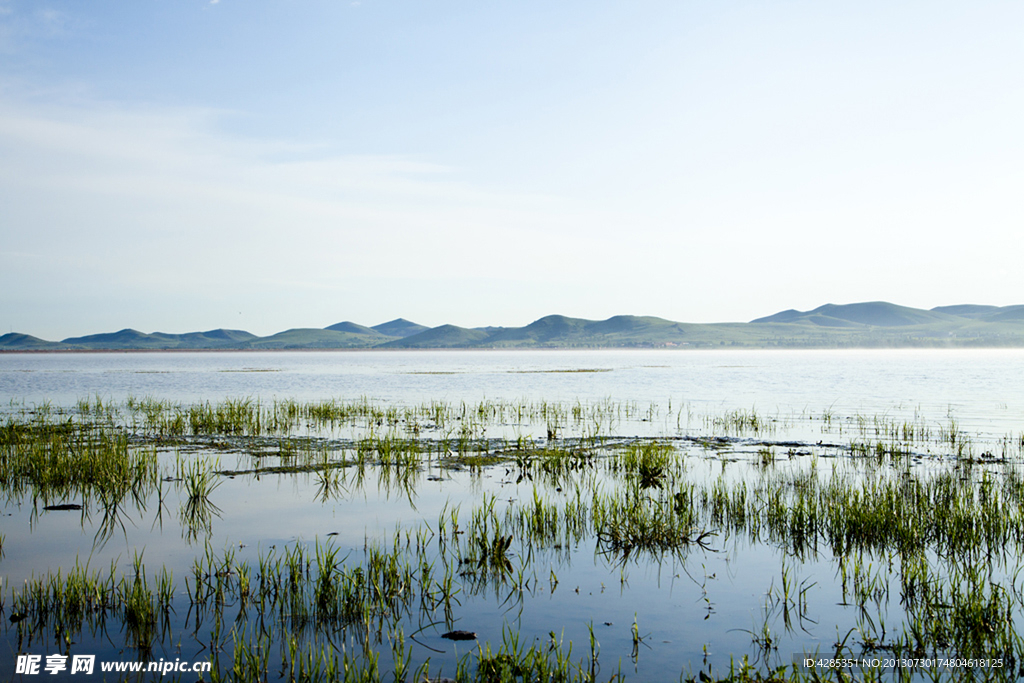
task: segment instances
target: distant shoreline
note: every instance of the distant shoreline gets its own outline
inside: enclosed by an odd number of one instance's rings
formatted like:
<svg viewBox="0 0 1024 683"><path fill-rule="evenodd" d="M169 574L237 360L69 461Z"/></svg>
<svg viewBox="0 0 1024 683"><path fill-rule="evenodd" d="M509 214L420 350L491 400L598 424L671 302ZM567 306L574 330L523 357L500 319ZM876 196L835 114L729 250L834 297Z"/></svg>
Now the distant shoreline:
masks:
<svg viewBox="0 0 1024 683"><path fill-rule="evenodd" d="M21 333L0 334L0 352L68 353L186 351L318 351L420 349L510 349L655 348L681 350L728 348L786 349L883 348L1024 348L1024 305L998 306L964 304L923 310L881 301L841 305L827 304L809 311L787 310L745 323L685 323L652 316L618 315L601 321L550 314L522 327L491 326L467 328L449 324L429 327L401 318L370 327L346 320L324 328L293 328L262 337L244 330L221 328L199 332L177 333L145 333L133 328L50 341Z"/></svg>
<svg viewBox="0 0 1024 683"><path fill-rule="evenodd" d="M116 349L0 349L0 355L120 354L165 354L232 353L305 353L323 352L336 353L359 353L372 352L389 353L412 352L451 352L482 351L492 352L515 351L537 352L554 351L658 351L686 353L696 351L769 351L792 352L803 351L944 350L959 351L1024 349L1024 343L1000 345L976 344L863 345L802 346L797 345L762 346L748 345L644 346L575 346L437 347L426 348L406 347L387 348L373 347L339 348L181 348L154 349L134 348Z"/></svg>

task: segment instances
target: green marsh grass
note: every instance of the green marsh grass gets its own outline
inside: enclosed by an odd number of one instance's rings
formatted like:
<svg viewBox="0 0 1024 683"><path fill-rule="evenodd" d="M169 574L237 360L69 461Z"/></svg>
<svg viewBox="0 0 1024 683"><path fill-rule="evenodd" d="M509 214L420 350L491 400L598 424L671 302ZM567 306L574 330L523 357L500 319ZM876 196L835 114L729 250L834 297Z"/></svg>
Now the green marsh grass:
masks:
<svg viewBox="0 0 1024 683"><path fill-rule="evenodd" d="M37 416L22 421L9 416L5 424L0 424L0 486L9 499L30 496L44 505L76 498L86 502L97 500L101 503L122 500L129 496L136 499L144 498L155 487L158 476L156 455L154 449L130 444L128 435L123 429L107 424L83 424L70 419L59 421Z"/></svg>
<svg viewBox="0 0 1024 683"><path fill-rule="evenodd" d="M678 475L683 466L683 462L676 450L671 444L652 440L634 441L627 447L621 457L612 462L614 467L620 464L625 473L637 482L641 489L660 488L669 475Z"/></svg>
<svg viewBox="0 0 1024 683"><path fill-rule="evenodd" d="M184 499L180 505L179 518L181 520L183 533L190 542L194 541L201 535L209 536L212 532L213 519L221 517L222 510L209 499L212 492L221 485L222 481L216 472L220 461L209 462L204 458L195 458L185 461L179 456L177 464L178 479L184 491Z"/></svg>
<svg viewBox="0 0 1024 683"><path fill-rule="evenodd" d="M844 434L845 441L832 445L771 441L785 421L742 410L706 420L695 433L615 438L616 425L637 423L698 423L686 405L675 413L629 403L498 402L396 406L373 401L267 402L250 399L185 406L149 399L131 400L124 405L98 399L81 402L72 414L53 409L10 416L0 426L0 483L8 500L75 501L110 512L116 527L120 508L165 495L161 474L173 474L182 528L197 551L192 569L179 585L168 571L146 572L139 557L127 571L77 565L5 589L3 604L19 643L54 642L88 632L120 638L141 657L185 627L216 663L214 680L390 680L454 675L457 680L620 680L621 670L601 671L598 640L591 623L588 646L553 636L543 644L509 625L500 643L480 642L443 671L413 652L416 636L456 628L465 603L488 596L515 622L539 593L563 592L582 551L614 572L672 557L675 567L740 543L770 547L781 562L765 597L763 621L750 629L755 665L741 659L727 670L701 669L702 680L817 680L812 674L770 662L793 632L829 629L815 622L813 590L823 581L800 578L800 566L813 560L834 566L836 592L854 628L836 638L838 651L1001 656L1019 668L1024 647L1017 633L1024 595L1016 560L1024 550L1024 480L1019 467L1019 437L1007 437L992 456L953 420L935 427L917 419L816 417L824 434ZM434 519L345 551L319 538L266 549L244 560L233 546L214 551L209 539L221 513L211 498L226 476L306 476L324 504L351 496L372 472L381 487L397 486L412 499L423 471L466 471L473 481L492 474L520 488L507 502L490 493L454 500ZM174 468L161 473L158 453L179 449ZM214 452L241 465L223 470ZM634 647L645 641L634 622ZM0 535L0 553L12 543Z"/></svg>

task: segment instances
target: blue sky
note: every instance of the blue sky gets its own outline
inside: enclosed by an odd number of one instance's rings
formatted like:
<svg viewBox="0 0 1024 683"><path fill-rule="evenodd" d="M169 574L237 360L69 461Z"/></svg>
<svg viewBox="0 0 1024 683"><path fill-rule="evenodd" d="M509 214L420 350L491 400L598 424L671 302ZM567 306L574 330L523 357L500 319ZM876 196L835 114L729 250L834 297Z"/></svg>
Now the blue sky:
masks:
<svg viewBox="0 0 1024 683"><path fill-rule="evenodd" d="M290 327L322 327L345 319L371 325L401 316L429 325L522 325L551 312L594 319L629 312L695 322L746 320L783 309L880 299L921 307L958 303L1024 304L1024 276L1018 262L1024 180L1024 4L1013 2L458 2L300 2L153 0L133 3L0 0L0 323L6 328L52 339L129 327L174 332L233 326L264 335Z"/></svg>

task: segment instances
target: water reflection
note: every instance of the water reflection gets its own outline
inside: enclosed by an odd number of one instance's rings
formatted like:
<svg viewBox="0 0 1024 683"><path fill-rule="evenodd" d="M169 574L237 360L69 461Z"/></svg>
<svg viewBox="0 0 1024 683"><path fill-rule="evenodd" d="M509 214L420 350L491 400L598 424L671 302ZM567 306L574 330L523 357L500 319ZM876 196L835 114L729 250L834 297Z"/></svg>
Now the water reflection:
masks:
<svg viewBox="0 0 1024 683"><path fill-rule="evenodd" d="M185 651L266 679L274 672L349 664L364 668L383 653L397 658L394 670L414 669L428 657L451 668L457 657L439 640L443 633L467 629L502 655L481 648L478 666L515 666L526 672L525 651L510 642L521 635L559 648L607 621L606 651L631 656L641 676L679 666L681 654L657 644L668 630L719 643L707 666L739 652L772 671L787 651L848 631L839 648L894 653L951 646L1021 657L1012 626L1024 606L1013 563L1024 544L1024 488L1019 437L980 443L951 423L930 430L879 419L814 418L816 441L793 439L784 420L771 423L748 412L726 414L708 424L729 434L632 435L632 427L660 414L600 403L589 416L585 406L413 406L262 404L239 402L227 408L202 406L197 435L147 430L164 420L159 411L188 415L178 406L159 407L122 425L116 405L55 419L26 416L3 432L5 510L14 515L30 500L84 500L77 526L94 536L90 555L113 559L109 570L71 575L74 536L60 530L62 573L10 572L18 583L8 635L20 648L58 641L61 633L81 633L85 642L105 639L146 658L183 640ZM155 546L175 579L114 555L120 547ZM237 433L280 426L261 411L304 416L299 436ZM58 515L34 504L24 512L28 530L43 538ZM520 435L515 441L487 434L512 418ZM594 425L611 423L610 414L627 435L601 434ZM31 536L11 535L3 545L31 548ZM568 639L542 637L559 624L571 630ZM73 467L82 478L73 483L63 475ZM137 523L152 513L148 532Z"/></svg>

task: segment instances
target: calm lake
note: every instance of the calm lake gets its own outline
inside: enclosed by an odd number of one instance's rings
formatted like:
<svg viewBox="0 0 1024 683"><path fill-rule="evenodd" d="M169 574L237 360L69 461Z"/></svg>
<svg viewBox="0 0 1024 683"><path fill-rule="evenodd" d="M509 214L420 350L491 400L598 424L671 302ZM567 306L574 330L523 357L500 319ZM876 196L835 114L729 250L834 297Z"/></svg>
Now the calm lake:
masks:
<svg viewBox="0 0 1024 683"><path fill-rule="evenodd" d="M1024 430L1024 350L667 351L641 350L290 352L0 354L0 410L11 424L95 424L127 438L127 449L153 454L153 477L114 504L85 484L50 488L26 469L9 475L0 501L5 642L0 651L0 680L12 676L18 654L91 653L102 659L210 660L227 670L238 659L238 644L266 650L270 680L288 679L286 639L342 654L376 652L386 673L405 655L414 668L428 661L430 676L455 676L460 657L509 645L565 654L580 671L596 666L596 680L679 680L705 671L718 678L745 657L764 671L792 664L795 654L835 652L838 641L881 656L898 650L919 615L908 593L908 568L920 561L940 605L953 604L970 580L951 568L986 547L984 591L1007 595L1006 619L1020 618L1016 556L991 558L994 531L967 550L931 536L915 554L901 541L839 545L823 501L837 500L839 482L860 488L842 494L848 502L874 492L961 483L983 512L997 487L1008 514L1017 514L1016 473ZM335 615L296 623L296 609L274 603L274 628L264 627L241 579L269 575L261 563L302 550L307 574L316 580L314 553L336 549L335 564L369 573L371 553L384 550L417 568L419 579L374 627ZM143 645L121 617L55 628L52 616L35 612L20 587L78 566L129 577L139 556L150 576L165 568L173 575L173 604ZM188 406L242 404L251 415L295 415L285 426L210 427ZM671 512L674 541L627 529L614 500L637 500L653 515ZM808 538L773 525L771 510L792 513L817 485ZM199 575L224 579L227 597L198 608ZM187 471L205 467L215 483L198 496ZM949 634L928 643L932 655L966 641ZM322 418L326 404L352 407L353 417ZM470 641L442 639L450 631L473 632ZM549 513L555 521L546 532L537 518ZM82 505L80 510L45 509L60 504Z"/></svg>
<svg viewBox="0 0 1024 683"><path fill-rule="evenodd" d="M551 401L612 399L648 403L686 402L699 411L713 412L752 407L765 414L833 410L839 414L921 414L933 420L955 416L975 429L998 432L1019 429L1024 415L1024 350L989 350L695 351L624 350L335 352L0 354L0 400L70 405L82 397L124 398L148 396L182 402L242 397L314 399L367 397L401 403L437 400L474 402L483 399L541 399Z"/></svg>

